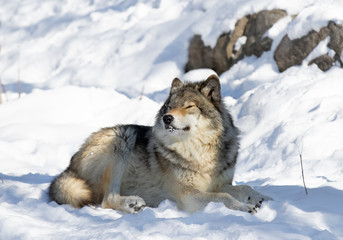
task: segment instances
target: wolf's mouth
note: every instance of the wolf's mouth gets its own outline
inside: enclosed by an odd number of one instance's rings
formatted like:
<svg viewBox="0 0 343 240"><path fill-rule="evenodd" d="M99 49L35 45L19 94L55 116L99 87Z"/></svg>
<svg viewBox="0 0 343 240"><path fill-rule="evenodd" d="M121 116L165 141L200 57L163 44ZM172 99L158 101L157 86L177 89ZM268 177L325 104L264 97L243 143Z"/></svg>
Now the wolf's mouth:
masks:
<svg viewBox="0 0 343 240"><path fill-rule="evenodd" d="M165 125L166 130L169 130L167 131L171 133L186 132L190 130L190 127L188 126L184 128L177 128L171 125Z"/></svg>

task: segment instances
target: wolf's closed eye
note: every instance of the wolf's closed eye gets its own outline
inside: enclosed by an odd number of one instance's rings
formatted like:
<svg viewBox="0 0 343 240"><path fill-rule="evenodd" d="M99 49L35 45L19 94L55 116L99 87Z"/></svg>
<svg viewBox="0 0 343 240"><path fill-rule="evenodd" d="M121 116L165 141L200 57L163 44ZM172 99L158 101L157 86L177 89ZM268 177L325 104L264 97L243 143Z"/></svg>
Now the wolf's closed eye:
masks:
<svg viewBox="0 0 343 240"><path fill-rule="evenodd" d="M189 105L184 108L188 109L196 106L194 105Z"/></svg>

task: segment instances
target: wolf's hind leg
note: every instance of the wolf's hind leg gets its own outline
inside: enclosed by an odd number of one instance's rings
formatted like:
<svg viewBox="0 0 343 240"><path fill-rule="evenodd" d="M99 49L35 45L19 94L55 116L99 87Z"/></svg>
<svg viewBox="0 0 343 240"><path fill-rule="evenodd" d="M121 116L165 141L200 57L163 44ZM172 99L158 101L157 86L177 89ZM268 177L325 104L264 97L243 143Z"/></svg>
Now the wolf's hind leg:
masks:
<svg viewBox="0 0 343 240"><path fill-rule="evenodd" d="M272 200L274 200L270 197L262 194L251 188L250 186L246 185L238 185L236 186L228 185L224 188L224 192L226 192L238 200L242 202L248 203L254 205L258 208L260 207L263 201Z"/></svg>
<svg viewBox="0 0 343 240"><path fill-rule="evenodd" d="M112 129L115 133L114 144L114 156L109 163L106 170L104 174L104 197L101 206L104 208L110 208L129 213L135 213L139 212L146 206L145 201L141 198L137 196L120 196L120 189L122 181L123 176L136 140L136 134L134 130L130 128L124 128L119 126Z"/></svg>

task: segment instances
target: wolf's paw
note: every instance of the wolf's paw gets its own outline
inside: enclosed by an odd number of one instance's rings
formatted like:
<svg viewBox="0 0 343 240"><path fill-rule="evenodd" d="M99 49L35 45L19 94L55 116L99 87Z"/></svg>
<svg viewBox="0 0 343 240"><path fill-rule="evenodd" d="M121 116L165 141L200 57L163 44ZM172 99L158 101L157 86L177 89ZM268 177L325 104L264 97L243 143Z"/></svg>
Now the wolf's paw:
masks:
<svg viewBox="0 0 343 240"><path fill-rule="evenodd" d="M238 210L250 213L250 214L254 214L257 213L257 212L260 207L260 204L259 206L250 204L245 204L247 203L243 204L242 205Z"/></svg>
<svg viewBox="0 0 343 240"><path fill-rule="evenodd" d="M256 193L250 195L250 196L247 197L246 202L250 204L255 206L255 208L260 208L262 203L265 201L272 200L274 200L271 197L261 194L257 192L254 192Z"/></svg>
<svg viewBox="0 0 343 240"><path fill-rule="evenodd" d="M106 199L104 199L101 205L104 208L111 208L115 210L117 210L128 213L137 213L143 210L143 209L146 205L145 201L140 197L136 196L123 196L112 194L114 195L109 194Z"/></svg>
<svg viewBox="0 0 343 240"><path fill-rule="evenodd" d="M252 204L244 202L239 201L235 199L230 199L230 201L223 203L229 208L235 210L237 210L250 213L250 214L254 214L257 213L257 212L260 207L260 205Z"/></svg>
<svg viewBox="0 0 343 240"><path fill-rule="evenodd" d="M125 201L124 205L125 204L124 208L126 212L131 213L137 213L143 210L146 205L145 201L140 197L136 196L128 196L130 197L125 197L124 201Z"/></svg>

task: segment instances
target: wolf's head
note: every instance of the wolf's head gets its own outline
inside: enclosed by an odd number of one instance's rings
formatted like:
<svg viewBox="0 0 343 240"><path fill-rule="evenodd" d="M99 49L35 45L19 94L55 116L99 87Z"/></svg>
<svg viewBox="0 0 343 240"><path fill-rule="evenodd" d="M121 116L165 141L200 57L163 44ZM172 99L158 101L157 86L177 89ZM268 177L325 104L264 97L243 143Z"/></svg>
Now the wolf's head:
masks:
<svg viewBox="0 0 343 240"><path fill-rule="evenodd" d="M217 76L211 75L207 80L199 82L187 82L183 83L177 78L174 79L172 83L169 96L160 110L156 118L156 122L153 130L162 138L167 138L172 141L179 141L191 137L204 138L204 142L213 140L212 137L218 137L224 129L223 122L222 113L226 111L225 107L222 102L221 95L221 89L219 80Z"/></svg>

